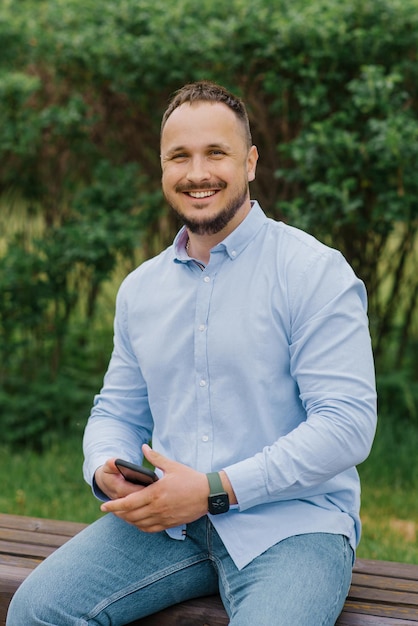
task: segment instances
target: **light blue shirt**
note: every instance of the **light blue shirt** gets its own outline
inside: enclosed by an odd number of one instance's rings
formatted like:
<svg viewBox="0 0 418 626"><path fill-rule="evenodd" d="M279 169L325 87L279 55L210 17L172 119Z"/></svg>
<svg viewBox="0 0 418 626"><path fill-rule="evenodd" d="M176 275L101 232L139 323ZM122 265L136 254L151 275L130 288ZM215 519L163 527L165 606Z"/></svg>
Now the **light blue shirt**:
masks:
<svg viewBox="0 0 418 626"><path fill-rule="evenodd" d="M360 484L355 466L368 456L376 426L376 399L373 362L367 317L366 290L341 254L300 230L267 218L255 201L246 219L221 243L212 249L209 264L204 268L186 255L187 232L182 228L172 246L131 273L122 284L117 297L113 351L102 390L95 400L84 438L85 478L92 485L95 470L112 456L141 463L141 445L152 437L154 450L205 473L225 469L240 504L225 514L210 517L237 567L241 568L283 538L302 533L327 532L347 535L354 550L360 537ZM182 538L182 528L168 530L171 537Z"/></svg>

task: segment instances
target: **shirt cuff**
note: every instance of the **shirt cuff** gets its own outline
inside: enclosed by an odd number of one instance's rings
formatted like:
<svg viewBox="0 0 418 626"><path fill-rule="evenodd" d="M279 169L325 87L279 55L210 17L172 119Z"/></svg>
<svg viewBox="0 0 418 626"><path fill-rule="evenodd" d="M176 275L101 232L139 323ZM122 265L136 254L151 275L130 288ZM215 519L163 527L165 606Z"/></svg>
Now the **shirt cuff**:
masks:
<svg viewBox="0 0 418 626"><path fill-rule="evenodd" d="M97 499L104 502L109 501L110 501L110 499L98 486L95 479L95 476L93 476L92 485L92 489L93 493Z"/></svg>
<svg viewBox="0 0 418 626"><path fill-rule="evenodd" d="M265 503L270 500L267 489L262 469L254 458L250 458L236 464L223 468L229 479L235 493L238 503L239 510L243 511L257 505Z"/></svg>

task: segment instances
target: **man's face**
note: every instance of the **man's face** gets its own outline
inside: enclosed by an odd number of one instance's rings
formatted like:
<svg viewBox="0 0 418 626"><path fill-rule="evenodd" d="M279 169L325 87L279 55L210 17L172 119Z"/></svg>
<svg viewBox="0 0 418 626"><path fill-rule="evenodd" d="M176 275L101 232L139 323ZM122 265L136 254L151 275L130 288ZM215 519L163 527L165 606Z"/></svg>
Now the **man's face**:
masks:
<svg viewBox="0 0 418 626"><path fill-rule="evenodd" d="M234 113L224 103L212 103L204 102L186 103L175 109L168 119L162 132L161 141L162 184L164 194L168 202L191 232L201 235L218 233L222 231L224 236L232 232L248 213L250 209L248 182L255 178L255 169L258 156L256 147L247 148L243 126Z"/></svg>

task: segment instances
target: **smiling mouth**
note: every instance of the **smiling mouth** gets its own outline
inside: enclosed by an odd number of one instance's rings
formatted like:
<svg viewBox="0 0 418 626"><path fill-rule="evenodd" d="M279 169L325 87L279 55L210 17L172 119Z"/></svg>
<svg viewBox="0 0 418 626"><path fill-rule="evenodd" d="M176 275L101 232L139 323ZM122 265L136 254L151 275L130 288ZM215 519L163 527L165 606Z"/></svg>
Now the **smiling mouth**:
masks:
<svg viewBox="0 0 418 626"><path fill-rule="evenodd" d="M202 183L198 186L195 184L180 184L176 186L175 190L177 193L181 193L185 194L194 199L204 199L209 198L215 195L220 191L226 188L227 184L222 181L212 182L211 184L209 181L206 183Z"/></svg>
<svg viewBox="0 0 418 626"><path fill-rule="evenodd" d="M218 190L213 190L209 191L192 191L186 192L187 194L188 195L196 199L201 199L210 197L216 194Z"/></svg>

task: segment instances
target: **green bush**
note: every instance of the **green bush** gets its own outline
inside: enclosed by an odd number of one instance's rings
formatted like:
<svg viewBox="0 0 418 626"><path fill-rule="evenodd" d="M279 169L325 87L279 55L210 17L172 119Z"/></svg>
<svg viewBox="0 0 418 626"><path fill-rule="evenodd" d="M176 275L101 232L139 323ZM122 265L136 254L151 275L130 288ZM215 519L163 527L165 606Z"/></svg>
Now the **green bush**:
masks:
<svg viewBox="0 0 418 626"><path fill-rule="evenodd" d="M243 96L248 105L254 137L261 156L253 193L270 215L303 227L342 251L368 286L372 332L379 367L385 375L406 367L411 339L416 337L417 275L418 179L415 172L418 159L418 0L253 0L232 0L228 4L189 0L117 0L105 4L89 0L22 0L4 2L0 8L0 45L5 52L0 59L0 214L4 235L0 235L0 318L1 394L8 408L7 431L15 419L23 424L18 439L25 438L25 417L30 413L15 398L29 391L34 406L44 402L44 386L77 383L64 367L75 358L68 339L77 327L90 327L78 349L84 351L94 339L99 295L122 260L128 269L170 242L178 225L163 203L160 190L159 125L169 95L186 82L204 78L218 81ZM55 423L46 409L43 419L36 420L39 436ZM15 206L20 206L22 224L17 225ZM36 439L32 421L26 433ZM39 227L34 235L30 229L35 221Z"/></svg>

